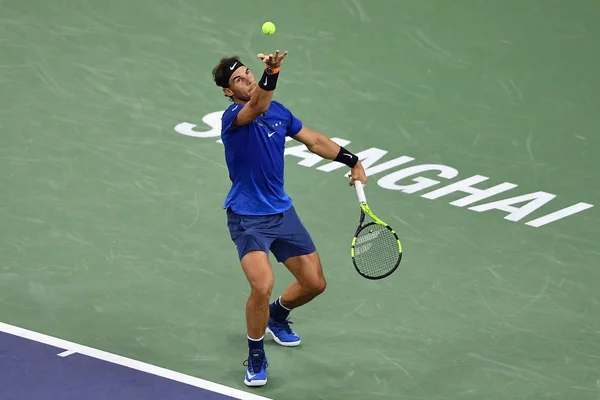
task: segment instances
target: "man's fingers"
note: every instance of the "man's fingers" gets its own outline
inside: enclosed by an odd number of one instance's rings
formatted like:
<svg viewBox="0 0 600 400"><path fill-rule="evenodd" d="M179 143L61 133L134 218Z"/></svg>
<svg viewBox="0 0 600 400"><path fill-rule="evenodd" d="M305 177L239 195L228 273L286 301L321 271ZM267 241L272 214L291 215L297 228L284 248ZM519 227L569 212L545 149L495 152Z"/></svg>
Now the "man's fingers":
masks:
<svg viewBox="0 0 600 400"><path fill-rule="evenodd" d="M259 53L258 55L257 53L257 57L264 61L269 60L271 60L273 58L273 54L269 54L267 57L267 55L263 53Z"/></svg>
<svg viewBox="0 0 600 400"><path fill-rule="evenodd" d="M360 181L363 185L366 185L368 178L365 176L360 174L355 176L350 176L349 184L350 186L354 186L356 181Z"/></svg>
<svg viewBox="0 0 600 400"><path fill-rule="evenodd" d="M284 53L279 55L278 57L278 61L281 62L285 57L288 53L286 50Z"/></svg>
<svg viewBox="0 0 600 400"><path fill-rule="evenodd" d="M267 55L263 53L261 53L257 54L257 58L259 58L264 62L277 63L287 56L288 52L289 51L285 51L285 52L281 54L280 49L276 50L275 54L271 54Z"/></svg>

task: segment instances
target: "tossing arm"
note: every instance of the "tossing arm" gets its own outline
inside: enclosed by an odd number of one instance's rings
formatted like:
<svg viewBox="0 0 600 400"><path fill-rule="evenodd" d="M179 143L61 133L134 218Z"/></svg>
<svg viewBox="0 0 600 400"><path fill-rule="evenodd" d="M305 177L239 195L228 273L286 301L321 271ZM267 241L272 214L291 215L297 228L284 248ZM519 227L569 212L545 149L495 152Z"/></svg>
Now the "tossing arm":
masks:
<svg viewBox="0 0 600 400"><path fill-rule="evenodd" d="M278 49L275 54L266 55L261 53L256 56L266 64L264 72L256 87L253 91L250 99L239 112L232 126L240 126L249 124L266 111L269 107L275 89L279 74L279 70L282 62L288 53L287 51L280 55Z"/></svg>

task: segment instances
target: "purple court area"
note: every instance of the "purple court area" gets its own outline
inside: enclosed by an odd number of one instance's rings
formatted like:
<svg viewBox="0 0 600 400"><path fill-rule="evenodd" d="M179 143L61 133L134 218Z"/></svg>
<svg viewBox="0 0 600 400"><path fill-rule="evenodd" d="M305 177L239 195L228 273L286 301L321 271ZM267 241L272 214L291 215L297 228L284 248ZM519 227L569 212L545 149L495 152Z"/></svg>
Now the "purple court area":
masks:
<svg viewBox="0 0 600 400"><path fill-rule="evenodd" d="M58 356L67 350L2 332L0 332L0 400L77 400L81 399L92 400L182 400L186 399L205 400L233 400L234 398L183 383L77 353L64 356Z"/></svg>

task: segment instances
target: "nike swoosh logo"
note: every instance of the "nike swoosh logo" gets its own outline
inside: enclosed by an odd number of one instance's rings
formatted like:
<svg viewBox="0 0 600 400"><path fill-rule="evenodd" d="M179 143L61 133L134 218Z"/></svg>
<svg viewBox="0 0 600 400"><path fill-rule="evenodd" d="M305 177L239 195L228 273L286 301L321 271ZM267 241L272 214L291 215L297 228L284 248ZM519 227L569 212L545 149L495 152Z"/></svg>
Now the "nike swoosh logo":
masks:
<svg viewBox="0 0 600 400"><path fill-rule="evenodd" d="M346 156L352 158L352 156L348 154L343 154Z"/></svg>
<svg viewBox="0 0 600 400"><path fill-rule="evenodd" d="M269 132L268 137L272 137L276 132L275 131L270 133Z"/></svg>
<svg viewBox="0 0 600 400"><path fill-rule="evenodd" d="M237 64L237 62L235 62L230 68L230 70L234 70L234 69Z"/></svg>
<svg viewBox="0 0 600 400"><path fill-rule="evenodd" d="M268 81L267 77L265 77L264 85L266 86L267 85L267 81Z"/></svg>

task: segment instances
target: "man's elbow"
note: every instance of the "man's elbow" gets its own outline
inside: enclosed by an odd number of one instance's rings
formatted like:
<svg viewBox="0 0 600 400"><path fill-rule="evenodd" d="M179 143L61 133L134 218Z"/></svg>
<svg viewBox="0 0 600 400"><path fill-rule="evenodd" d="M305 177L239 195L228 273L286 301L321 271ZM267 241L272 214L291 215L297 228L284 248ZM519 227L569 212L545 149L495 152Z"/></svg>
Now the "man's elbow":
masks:
<svg viewBox="0 0 600 400"><path fill-rule="evenodd" d="M252 111L256 113L261 114L267 111L270 105L270 99L266 99L262 98L255 101L252 101L255 99L252 99L248 102L247 106L249 106L252 110Z"/></svg>
<svg viewBox="0 0 600 400"><path fill-rule="evenodd" d="M269 104L264 104L258 103L256 104L247 104L246 106L250 112L253 116L257 117L261 115L267 111L269 107Z"/></svg>
<svg viewBox="0 0 600 400"><path fill-rule="evenodd" d="M262 102L255 105L255 111L260 114L261 114L265 113L268 109L270 105L270 102L268 101L264 102Z"/></svg>
<svg viewBox="0 0 600 400"><path fill-rule="evenodd" d="M312 138L311 138L310 142L306 143L306 148L307 146L308 150L314 153L317 151L321 143L321 142L319 139L319 135L316 135Z"/></svg>

